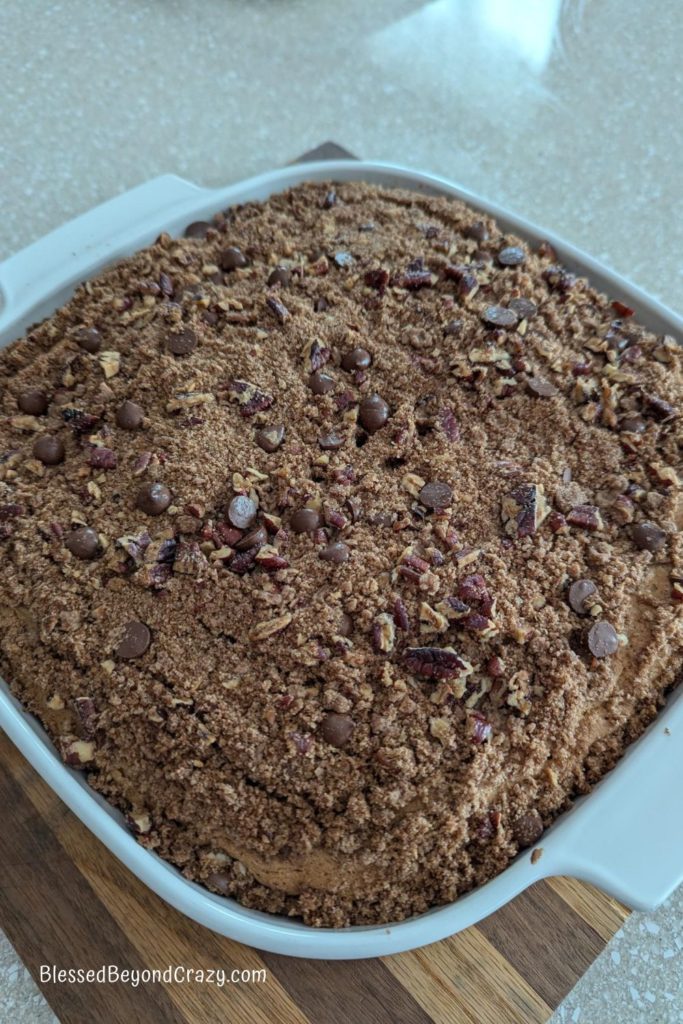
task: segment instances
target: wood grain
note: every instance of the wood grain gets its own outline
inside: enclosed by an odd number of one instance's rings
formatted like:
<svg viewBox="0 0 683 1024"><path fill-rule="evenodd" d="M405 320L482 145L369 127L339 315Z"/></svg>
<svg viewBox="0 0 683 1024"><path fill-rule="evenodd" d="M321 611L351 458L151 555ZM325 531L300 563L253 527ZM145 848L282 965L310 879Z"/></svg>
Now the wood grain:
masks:
<svg viewBox="0 0 683 1024"><path fill-rule="evenodd" d="M555 879L538 884L474 928L424 949L372 961L329 962L295 959L257 951L212 933L171 909L126 870L54 795L6 738L0 732L0 800L4 809L0 838L0 923L63 1024L131 1024L204 1024L216 1021L264 1024L542 1024L627 917L627 909L595 889L571 879ZM108 964L134 969L181 964L187 968L266 968L267 981L216 988L206 985L155 984L131 988L126 986L42 984L39 975L40 964L88 968ZM351 157L347 150L328 142L299 160Z"/></svg>

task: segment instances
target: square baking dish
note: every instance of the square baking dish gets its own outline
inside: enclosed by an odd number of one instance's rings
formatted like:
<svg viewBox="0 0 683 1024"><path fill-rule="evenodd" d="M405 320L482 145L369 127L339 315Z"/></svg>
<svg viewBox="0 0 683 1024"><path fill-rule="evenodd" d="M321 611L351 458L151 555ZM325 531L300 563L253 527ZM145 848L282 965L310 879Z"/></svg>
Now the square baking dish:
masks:
<svg viewBox="0 0 683 1024"><path fill-rule="evenodd" d="M43 729L12 695L6 683L0 679L0 725L38 773L82 821L135 875L175 908L218 933L262 949L289 955L326 959L348 959L380 956L412 949L441 939L480 921L540 878L565 874L594 883L635 909L653 909L683 881L683 693L674 693L656 721L589 795L581 798L541 837L542 854L533 865L528 849L497 877L453 903L398 924L340 929L314 929L291 919L249 910L184 878L176 868L136 843L121 814L90 788L81 774L66 767ZM290 166L222 189L206 190L171 175L156 178L94 209L19 252L0 265L0 346L20 336L28 325L49 315L68 299L77 285L116 260L152 242L163 231L179 235L187 224L237 203L262 199L304 181L361 181L457 198L495 217L503 229L529 240L547 239L571 271L588 277L593 285L635 308L639 321L651 330L683 337L683 319L586 255L547 232L442 179L389 164L342 160Z"/></svg>

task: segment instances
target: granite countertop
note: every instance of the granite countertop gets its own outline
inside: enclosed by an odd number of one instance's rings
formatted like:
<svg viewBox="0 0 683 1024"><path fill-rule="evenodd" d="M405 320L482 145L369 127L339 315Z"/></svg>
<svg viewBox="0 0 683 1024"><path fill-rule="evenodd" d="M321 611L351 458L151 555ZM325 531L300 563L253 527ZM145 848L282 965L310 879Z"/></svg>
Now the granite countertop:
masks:
<svg viewBox="0 0 683 1024"><path fill-rule="evenodd" d="M0 260L81 211L156 174L172 171L204 185L220 185L281 164L330 137L364 157L391 160L440 173L553 231L590 252L680 312L683 307L683 135L679 132L683 31L679 0L663 0L645 14L640 0L477 0L380 0L332 5L306 0L278 3L273 0L206 0L199 6L175 0L145 5L129 0L30 1L0 7L2 108L0 112ZM594 1024L666 1024L683 1021L683 892L654 914L634 914L554 1015L554 1021ZM5 939L0 939L0 1022L38 1024L54 1018Z"/></svg>

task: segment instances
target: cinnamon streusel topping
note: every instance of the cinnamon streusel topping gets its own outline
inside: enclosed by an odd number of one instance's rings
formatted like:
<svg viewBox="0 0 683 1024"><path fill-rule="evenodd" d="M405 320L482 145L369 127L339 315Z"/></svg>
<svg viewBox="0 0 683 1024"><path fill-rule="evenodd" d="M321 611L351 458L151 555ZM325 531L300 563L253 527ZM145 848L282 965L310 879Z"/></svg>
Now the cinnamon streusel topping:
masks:
<svg viewBox="0 0 683 1024"><path fill-rule="evenodd" d="M649 334L617 296L605 297L561 266L549 245L527 246L460 202L357 184L303 186L192 225L182 240L167 237L80 287L69 303L0 354L0 669L16 694L42 720L66 761L123 812L139 841L213 889L252 907L331 926L398 920L449 900L494 876L610 767L652 718L680 670L682 586L680 523L681 352L675 339Z"/></svg>

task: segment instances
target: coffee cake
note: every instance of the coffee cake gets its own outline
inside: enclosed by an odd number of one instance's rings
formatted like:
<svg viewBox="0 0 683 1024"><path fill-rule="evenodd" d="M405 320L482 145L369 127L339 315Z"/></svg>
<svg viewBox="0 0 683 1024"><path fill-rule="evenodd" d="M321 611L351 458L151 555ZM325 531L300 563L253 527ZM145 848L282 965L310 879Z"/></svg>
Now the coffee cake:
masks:
<svg viewBox="0 0 683 1024"><path fill-rule="evenodd" d="M561 266L548 243L529 246L460 202L356 184L306 185L191 225L181 240L167 236L78 288L70 302L0 354L0 629L0 668L15 693L44 724L65 760L122 811L140 842L178 866L186 876L250 906L327 927L395 921L449 901L493 876L609 769L655 715L679 670L682 641L679 471L681 355L675 339L650 335L618 296L605 297Z"/></svg>

